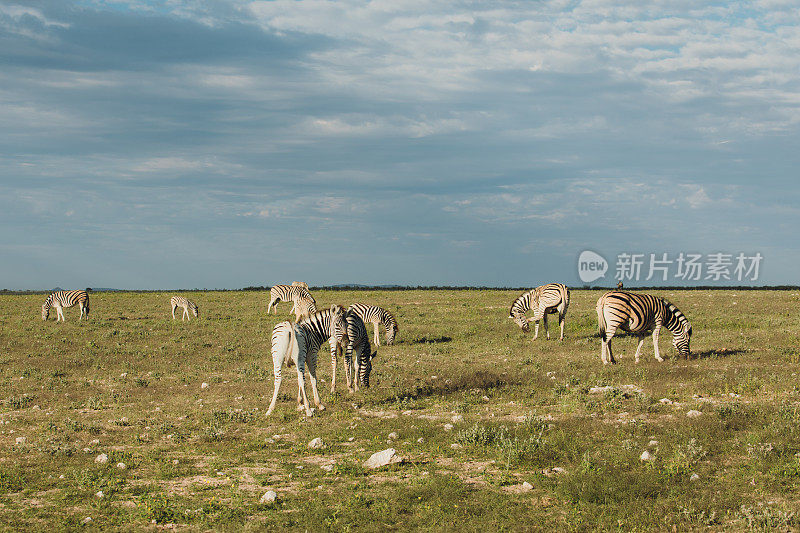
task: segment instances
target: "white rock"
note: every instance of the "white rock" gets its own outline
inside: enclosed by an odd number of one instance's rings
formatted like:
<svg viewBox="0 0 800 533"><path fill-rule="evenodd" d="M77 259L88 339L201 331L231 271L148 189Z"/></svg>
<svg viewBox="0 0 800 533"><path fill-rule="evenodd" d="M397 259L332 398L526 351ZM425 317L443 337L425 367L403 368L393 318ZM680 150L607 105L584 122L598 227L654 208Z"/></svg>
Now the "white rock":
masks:
<svg viewBox="0 0 800 533"><path fill-rule="evenodd" d="M388 439L392 440L396 440L400 437L399 436L396 432L392 432L388 435Z"/></svg>
<svg viewBox="0 0 800 533"><path fill-rule="evenodd" d="M277 499L277 495L275 491L271 490L270 490L266 492L265 492L260 499L260 503L263 504L267 504L274 503Z"/></svg>
<svg viewBox="0 0 800 533"><path fill-rule="evenodd" d="M116 466L117 468L121 470L125 470L127 467L127 465L126 464L122 462L118 462Z"/></svg>
<svg viewBox="0 0 800 533"><path fill-rule="evenodd" d="M533 489L533 486L528 482L526 481L522 483L521 488L526 491L529 491Z"/></svg>
<svg viewBox="0 0 800 533"><path fill-rule="evenodd" d="M699 411L695 410L691 410L686 413L687 418L688 417L691 418L695 418L700 417L703 413Z"/></svg>
<svg viewBox="0 0 800 533"><path fill-rule="evenodd" d="M325 465L321 465L321 467L320 468L328 472L332 471L334 468L335 464L329 464Z"/></svg>
<svg viewBox="0 0 800 533"><path fill-rule="evenodd" d="M65 479L65 477L62 473L60 476L59 474L59 479Z"/></svg>
<svg viewBox="0 0 800 533"><path fill-rule="evenodd" d="M653 459L653 457L646 449L640 456L640 460L643 461L649 461Z"/></svg>
<svg viewBox="0 0 800 533"><path fill-rule="evenodd" d="M352 442L354 441L354 437L349 437L348 440L348 442Z"/></svg>
<svg viewBox="0 0 800 533"><path fill-rule="evenodd" d="M178 459L174 459L172 462L173 465L177 465L179 464L179 460Z"/></svg>
<svg viewBox="0 0 800 533"><path fill-rule="evenodd" d="M103 498L104 496L104 495L103 491L97 491L99 492L95 493L95 496L99 498Z"/></svg>
<svg viewBox="0 0 800 533"><path fill-rule="evenodd" d="M421 437L417 439L417 443L424 443L424 438Z"/></svg>
<svg viewBox="0 0 800 533"><path fill-rule="evenodd" d="M453 429L453 425L449 423L445 423L447 424L444 424L444 429L447 431L449 431Z"/></svg>
<svg viewBox="0 0 800 533"><path fill-rule="evenodd" d="M658 445L660 443L656 440L650 440L648 444L648 447L653 447Z"/></svg>
<svg viewBox="0 0 800 533"><path fill-rule="evenodd" d="M322 439L318 437L308 443L308 447L311 449L320 449L324 447L324 443Z"/></svg>
<svg viewBox="0 0 800 533"><path fill-rule="evenodd" d="M663 405L671 405L674 403L671 399L667 398L663 398L658 401Z"/></svg>
<svg viewBox="0 0 800 533"><path fill-rule="evenodd" d="M457 443L453 443L449 446L453 449L459 449L463 446Z"/></svg>
<svg viewBox="0 0 800 533"><path fill-rule="evenodd" d="M15 442L17 444L25 444L26 442L26 437L22 436L23 437L16 437Z"/></svg>
<svg viewBox="0 0 800 533"><path fill-rule="evenodd" d="M201 389L207 389L209 386L209 384L205 382L204 381L201 385Z"/></svg>
<svg viewBox="0 0 800 533"><path fill-rule="evenodd" d="M96 464L97 463L104 464L108 462L108 456L105 454L99 454L95 459Z"/></svg>
<svg viewBox="0 0 800 533"><path fill-rule="evenodd" d="M84 453L89 454L91 454L93 449L86 447L84 448L83 449Z"/></svg>
<svg viewBox="0 0 800 533"><path fill-rule="evenodd" d="M455 414L457 415L452 416L451 421L454 423L459 423L464 421L464 419L463 415L459 414Z"/></svg>
<svg viewBox="0 0 800 533"><path fill-rule="evenodd" d="M83 525L84 524L88 524L92 522L92 519L89 515L82 520Z"/></svg>
<svg viewBox="0 0 800 533"><path fill-rule="evenodd" d="M694 473L690 476L690 481L696 481L700 479L700 477L698 474Z"/></svg>
<svg viewBox="0 0 800 533"><path fill-rule="evenodd" d="M382 451L374 453L368 460L363 463L364 468L376 469L391 464L403 462L403 458L396 454L396 450L392 448L389 448Z"/></svg>
<svg viewBox="0 0 800 533"><path fill-rule="evenodd" d="M121 375L120 373L120 378L126 378L128 374L129 373L122 373Z"/></svg>
<svg viewBox="0 0 800 533"><path fill-rule="evenodd" d="M89 442L90 447L92 445L99 445L100 441L97 439L95 439Z"/></svg>

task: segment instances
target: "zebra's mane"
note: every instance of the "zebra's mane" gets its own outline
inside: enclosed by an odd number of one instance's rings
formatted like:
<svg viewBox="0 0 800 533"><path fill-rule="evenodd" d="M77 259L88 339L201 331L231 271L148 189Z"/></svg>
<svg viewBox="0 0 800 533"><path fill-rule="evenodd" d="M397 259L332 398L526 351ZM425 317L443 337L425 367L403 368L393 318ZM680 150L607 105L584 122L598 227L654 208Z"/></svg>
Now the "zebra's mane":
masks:
<svg viewBox="0 0 800 533"><path fill-rule="evenodd" d="M661 298L667 310L680 326L684 330L691 330L691 325L687 317L673 304L665 299Z"/></svg>
<svg viewBox="0 0 800 533"><path fill-rule="evenodd" d="M534 289L524 293L515 299L511 307L510 314L511 316L520 315L524 315L526 311L531 310L531 303L534 297L534 293L536 293L538 289Z"/></svg>

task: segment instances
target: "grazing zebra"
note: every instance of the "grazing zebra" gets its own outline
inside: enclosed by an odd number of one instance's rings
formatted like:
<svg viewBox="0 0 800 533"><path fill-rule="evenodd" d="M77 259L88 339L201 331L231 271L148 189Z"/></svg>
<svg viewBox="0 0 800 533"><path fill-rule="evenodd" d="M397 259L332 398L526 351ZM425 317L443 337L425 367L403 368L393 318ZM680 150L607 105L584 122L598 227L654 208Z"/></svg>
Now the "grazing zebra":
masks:
<svg viewBox="0 0 800 533"><path fill-rule="evenodd" d="M519 296L512 304L509 317L515 321L525 333L529 331L529 322L535 321L535 334L533 340L538 337L539 321L543 319L547 338L550 338L547 318L548 314L558 313L560 328L560 341L564 338L565 317L569 304L570 294L569 289L564 285L557 282L540 286ZM528 319L525 314L530 309L533 313L533 318Z"/></svg>
<svg viewBox="0 0 800 533"><path fill-rule="evenodd" d="M644 340L647 334L652 331L655 358L660 362L664 360L659 354L658 335L662 325L673 333L673 344L680 354L688 358L690 351L690 340L692 333L692 326L683 313L676 307L665 299L657 296L619 291L612 291L605 294L598 299L596 308L601 339L601 359L604 364L615 363L611 348L610 342L618 328L636 335L639 339L635 357L637 364Z"/></svg>
<svg viewBox="0 0 800 533"><path fill-rule="evenodd" d="M273 361L274 383L274 393L266 415L270 415L275 406L282 379L281 371L284 363L288 366L297 365L298 381L298 410L305 410L307 417L312 415L304 385L305 366L308 367L315 405L320 410L325 409L320 401L316 383L316 371L317 355L320 347L328 338L333 338L330 345L333 358L337 344L347 342L347 330L344 317L345 313L344 308L334 304L330 309L320 311L293 324L288 321L281 322L274 327L271 342L271 352Z"/></svg>
<svg viewBox="0 0 800 533"><path fill-rule="evenodd" d="M369 388L369 377L372 366L371 361L378 353L372 352L365 323L355 311L349 308L345 315L347 334L344 362L348 389L351 393L358 389L360 384L365 387ZM331 362L332 372L331 393L335 393L337 358L344 346L340 342L332 352ZM357 368L358 376L353 375ZM355 352L355 361L352 359Z"/></svg>
<svg viewBox="0 0 800 533"><path fill-rule="evenodd" d="M311 310L311 304L313 304L313 309L316 310L316 301L306 287L295 285L275 285L270 290L270 300L268 308L268 315L273 307L277 310L277 304L281 301L293 301L293 306L291 312L295 312L298 318L297 301L304 300L303 308ZM301 282L293 282L296 283L303 283Z"/></svg>
<svg viewBox="0 0 800 533"><path fill-rule="evenodd" d="M618 290L622 290L623 288L623 282L620 280L617 285L616 288Z"/></svg>
<svg viewBox="0 0 800 533"><path fill-rule="evenodd" d="M354 311L365 323L372 322L374 332L373 341L376 346L380 346L379 331L379 323L385 327L386 331L386 341L387 345L393 345L396 334L399 329L397 321L391 313L378 306L355 303L348 308L348 311Z"/></svg>
<svg viewBox="0 0 800 533"><path fill-rule="evenodd" d="M57 314L57 320L65 321L63 308L71 307L78 304L81 312L79 320L81 320L85 314L88 319L89 312L89 300L87 291L83 290L74 290L70 291L57 291L50 294L42 306L42 320L47 320L49 316L50 308L55 307Z"/></svg>
<svg viewBox="0 0 800 533"><path fill-rule="evenodd" d="M190 320L189 312L190 310L195 317L199 317L199 310L197 305L193 302L182 296L174 296L170 299L170 303L172 310L172 316L175 320L175 310L180 307L183 308L182 321L185 319Z"/></svg>

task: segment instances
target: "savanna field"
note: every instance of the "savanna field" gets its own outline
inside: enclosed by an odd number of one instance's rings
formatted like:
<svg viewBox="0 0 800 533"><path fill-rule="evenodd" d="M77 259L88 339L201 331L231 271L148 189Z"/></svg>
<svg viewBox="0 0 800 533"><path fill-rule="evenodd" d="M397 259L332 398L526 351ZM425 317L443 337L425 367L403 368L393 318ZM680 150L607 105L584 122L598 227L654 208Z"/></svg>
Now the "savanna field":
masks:
<svg viewBox="0 0 800 533"><path fill-rule="evenodd" d="M185 292L200 307L201 317L186 323L170 318L169 293L90 293L91 318L78 323L78 307L66 309L67 323L40 320L44 295L0 295L0 527L4 530L226 530L373 531L396 530L475 531L578 531L799 530L800 518L800 296L797 291L654 291L677 305L693 323L692 359L678 358L668 331L662 330L660 344L665 363L655 362L649 337L638 365L633 362L637 339L618 335L613 342L617 366L602 366L594 305L602 291L572 290L564 342L558 342L558 320L550 319L551 340L524 333L506 317L517 291L313 291L320 308L362 302L383 306L396 316L401 327L394 346L378 346L369 388L349 395L340 363L336 395L330 394L330 361L327 343L320 351L317 374L324 410L308 418L296 410L296 370L286 369L277 408L268 419L264 415L273 391L270 339L273 325L289 318L290 303L280 303L277 314L266 315L266 292ZM392 447L405 461L375 471L361 464L375 452ZM278 493L275 503L259 503L268 489ZM323 448L308 447L318 437Z"/></svg>

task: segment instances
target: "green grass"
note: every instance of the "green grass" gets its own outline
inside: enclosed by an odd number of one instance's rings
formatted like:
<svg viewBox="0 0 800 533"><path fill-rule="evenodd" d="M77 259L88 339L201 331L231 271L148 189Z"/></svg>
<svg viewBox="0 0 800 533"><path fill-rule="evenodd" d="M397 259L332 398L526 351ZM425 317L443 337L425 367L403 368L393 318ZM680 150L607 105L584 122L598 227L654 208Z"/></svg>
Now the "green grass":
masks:
<svg viewBox="0 0 800 533"><path fill-rule="evenodd" d="M285 368L282 394L271 418L263 417L272 395L271 330L278 321L288 319L289 304L281 304L278 315L265 315L267 295L253 292L200 292L187 295L201 307L201 318L187 323L170 319L169 293L92 293L92 319L78 323L75 309L66 309L67 323L40 320L41 295L0 295L0 530L89 529L139 530L173 522L185 531L282 529L318 531L451 530L681 531L694 530L788 530L800 528L800 368L800 295L787 291L662 291L693 323L692 360L678 358L667 335L660 336L665 363L656 363L646 342L641 363L633 364L636 338L615 337L616 367L602 366L594 306L600 292L573 290L564 342L540 337L535 343L506 317L515 294L507 291L427 291L315 292L319 305L371 302L393 311L401 325L396 345L379 347L369 389L348 395L341 373L338 393L331 395L327 346L321 350L318 368L321 398L327 409L308 419L296 410L296 371ZM393 446L407 461L373 473L361 465L373 452ZM261 504L258 499L270 488L279 493L276 504ZM312 451L306 444L320 436L326 447ZM685 416L690 409L703 412L697 419ZM648 462L639 459L645 449L652 455ZM104 452L108 463L94 462Z"/></svg>

